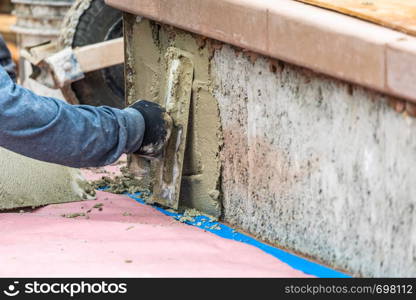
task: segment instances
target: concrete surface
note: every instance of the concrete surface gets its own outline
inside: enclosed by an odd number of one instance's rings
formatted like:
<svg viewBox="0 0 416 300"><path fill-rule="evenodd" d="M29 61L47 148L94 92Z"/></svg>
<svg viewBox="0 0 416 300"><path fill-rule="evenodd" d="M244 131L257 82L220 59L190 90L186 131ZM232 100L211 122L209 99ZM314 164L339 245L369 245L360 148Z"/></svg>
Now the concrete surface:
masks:
<svg viewBox="0 0 416 300"><path fill-rule="evenodd" d="M416 210L416 119L396 112L388 104L388 99L374 92L319 75L298 67L260 57L255 58L240 54L227 45L216 51L211 62L211 68L215 82L214 94L219 103L224 139L224 144L221 155L223 169L222 184L224 215L225 220L269 241L314 257L331 265L365 276L416 276L416 237L415 226Z"/></svg>
<svg viewBox="0 0 416 300"><path fill-rule="evenodd" d="M47 204L77 201L93 197L86 194L85 189L87 183L79 170L38 161L19 155L4 149L0 147L0 210L27 207L36 207Z"/></svg>

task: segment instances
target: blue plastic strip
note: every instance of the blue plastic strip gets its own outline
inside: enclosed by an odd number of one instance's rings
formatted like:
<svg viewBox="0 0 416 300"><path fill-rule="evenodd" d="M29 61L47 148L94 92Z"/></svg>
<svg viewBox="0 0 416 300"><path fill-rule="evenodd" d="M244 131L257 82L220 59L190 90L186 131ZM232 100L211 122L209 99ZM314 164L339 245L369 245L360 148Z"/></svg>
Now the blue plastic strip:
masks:
<svg viewBox="0 0 416 300"><path fill-rule="evenodd" d="M292 267L305 273L321 278L350 278L351 276L338 271L336 271L324 266L297 256L280 249L261 242L251 237L236 231L232 228L216 221L211 221L209 217L205 216L197 216L192 218L194 220L181 220L185 223L189 225L195 226L224 238L246 243L258 248L267 253L273 256ZM155 205L151 205L156 209L166 215L174 218L179 221L184 215L179 213L169 211ZM140 193L132 194L126 193L124 194L142 204L148 205L144 200L140 198Z"/></svg>

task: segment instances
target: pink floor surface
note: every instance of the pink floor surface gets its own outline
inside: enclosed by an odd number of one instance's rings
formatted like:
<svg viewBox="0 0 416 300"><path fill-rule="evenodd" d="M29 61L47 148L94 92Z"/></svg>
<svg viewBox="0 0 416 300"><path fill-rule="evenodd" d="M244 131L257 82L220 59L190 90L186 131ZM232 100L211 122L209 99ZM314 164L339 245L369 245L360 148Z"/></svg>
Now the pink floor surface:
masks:
<svg viewBox="0 0 416 300"><path fill-rule="evenodd" d="M47 206L28 213L0 213L0 277L7 277L310 277L291 267L272 256L250 245L222 238L198 228L181 223L149 206L141 204L128 197L98 191L97 200ZM88 217L64 218L63 214L86 212L91 209ZM103 203L102 210L93 207L98 203Z"/></svg>

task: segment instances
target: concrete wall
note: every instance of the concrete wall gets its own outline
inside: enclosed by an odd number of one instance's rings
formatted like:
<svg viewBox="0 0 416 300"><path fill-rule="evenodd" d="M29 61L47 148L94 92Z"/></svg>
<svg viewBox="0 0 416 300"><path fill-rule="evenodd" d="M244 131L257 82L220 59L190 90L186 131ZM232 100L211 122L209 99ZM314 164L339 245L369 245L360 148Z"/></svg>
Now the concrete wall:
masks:
<svg viewBox="0 0 416 300"><path fill-rule="evenodd" d="M388 105L385 97L371 91L322 76L291 65L282 63L272 64L265 58L258 58L253 65L248 56L238 55L229 46L216 51L211 63L215 83L214 94L219 103L224 139L224 145L221 154L223 168L222 183L224 217L226 221L269 241L316 258L328 264L365 276L416 276L416 136L416 119L397 113Z"/></svg>
<svg viewBox="0 0 416 300"><path fill-rule="evenodd" d="M416 236L414 227L416 196L416 119L397 112L388 105L389 99L375 92L335 80L292 65L252 54L166 26L151 24L142 19L126 15L129 101L141 95L160 102L159 83L165 69L160 63L168 46L177 47L190 53L196 66L196 79L203 77L208 83L205 92L212 94L213 98L206 97L209 103L216 102L219 109L206 109L202 106L191 118L191 130L196 142L187 152L191 157L201 149L213 146L199 141L222 139L218 156L213 148L213 157L199 165L198 174L206 177L207 164L215 163L215 157L221 162L220 190L219 194L223 207L223 219L235 226L273 243L304 254L332 266L349 271L356 275L377 276L416 276ZM201 199L188 199L186 203L197 203L201 208L206 195L196 193L184 195ZM221 135L215 132L209 133L209 128L218 128L216 119L220 120ZM193 99L197 106L200 96L195 92ZM209 59L208 77L206 77L206 59ZM197 125L212 119L212 124Z"/></svg>

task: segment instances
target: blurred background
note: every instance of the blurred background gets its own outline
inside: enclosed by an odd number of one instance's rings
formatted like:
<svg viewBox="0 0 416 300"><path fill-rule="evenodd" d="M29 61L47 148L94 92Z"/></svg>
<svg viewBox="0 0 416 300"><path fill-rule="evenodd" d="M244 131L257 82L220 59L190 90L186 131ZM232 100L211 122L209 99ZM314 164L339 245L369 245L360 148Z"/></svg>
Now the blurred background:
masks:
<svg viewBox="0 0 416 300"><path fill-rule="evenodd" d="M13 6L10 0L0 0L0 33L5 39L8 44L9 48L12 52L13 58L18 65L19 55L17 49L17 40L16 33L12 31L12 27L16 22L16 17L12 15Z"/></svg>

